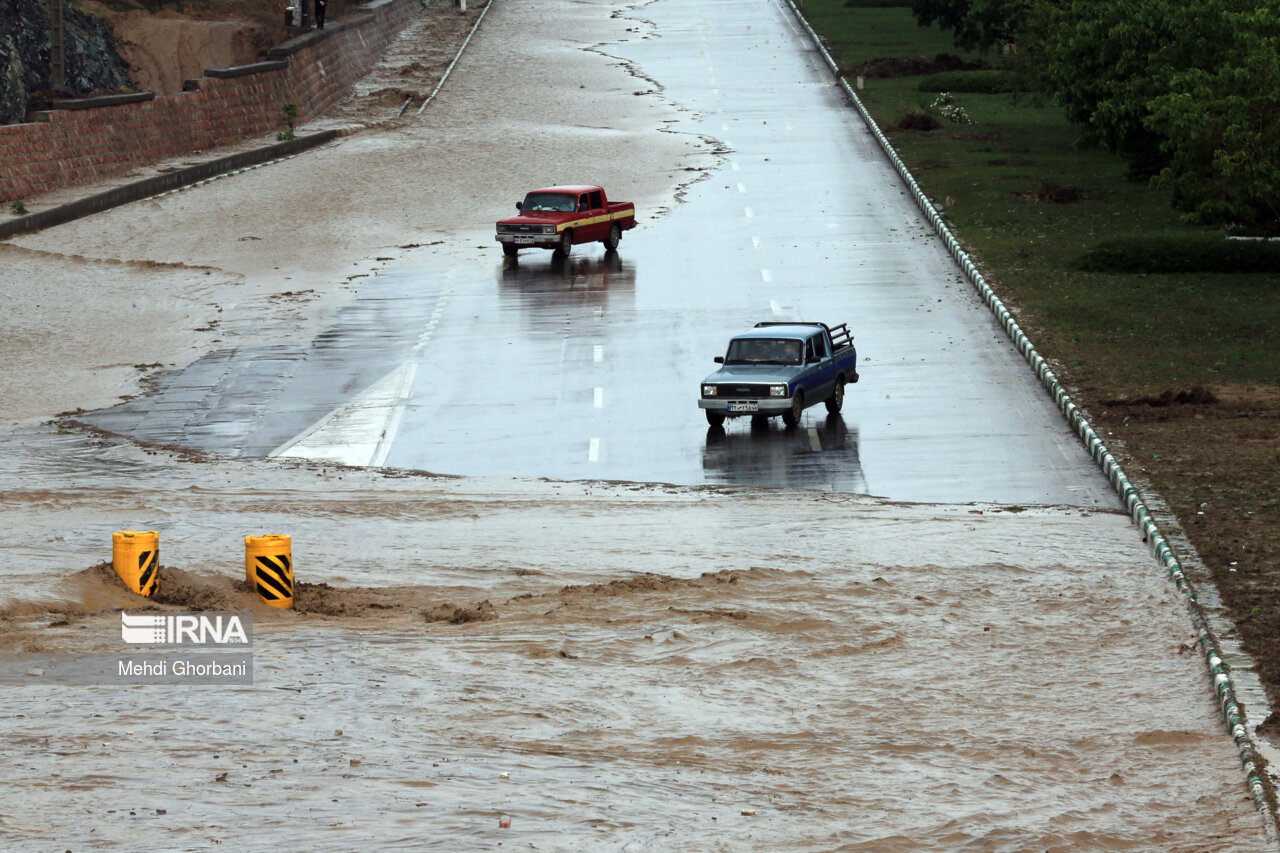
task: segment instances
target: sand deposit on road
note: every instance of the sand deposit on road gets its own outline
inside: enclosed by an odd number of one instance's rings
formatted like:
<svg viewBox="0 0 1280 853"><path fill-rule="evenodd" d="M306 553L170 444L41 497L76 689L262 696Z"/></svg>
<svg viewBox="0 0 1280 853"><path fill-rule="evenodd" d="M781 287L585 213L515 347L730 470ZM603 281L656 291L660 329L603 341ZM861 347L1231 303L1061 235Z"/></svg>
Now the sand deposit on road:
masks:
<svg viewBox="0 0 1280 853"><path fill-rule="evenodd" d="M252 610L257 620L256 685L234 689L17 687L0 692L1 743L12 764L0 833L5 848L234 845L248 849L385 847L686 850L1263 849L1258 821L1205 681L1182 604L1122 515L1073 509L903 505L831 493L407 476L276 460L213 460L37 422L60 410L101 406L140 388L141 364L182 364L283 317L304 342L346 296L346 281L394 258L441 265L492 262L491 224L525 187L592 178L649 212L673 205L684 168L712 163L711 142L660 131L675 109L589 44L645 36L646 26L602 2L500 3L440 97L418 119L390 123L300 158L179 195L129 206L0 246L6 422L24 421L7 435L0 465L7 594L0 616L0 653L118 650L120 609L136 605L101 568L114 529L160 529L168 585L157 606L171 611L210 606ZM289 532L302 591L298 613L267 611L241 586L244 534ZM557 68L536 87L507 84ZM40 334L9 335L18 304L24 328Z"/></svg>
<svg viewBox="0 0 1280 853"><path fill-rule="evenodd" d="M565 3L550 14L544 4L509 3L495 6L440 93L423 113L395 122L383 86L361 91L368 102L342 105L329 122L375 126L307 155L179 194L129 205L0 245L0 365L14 364L0 408L0 423L48 416L61 411L104 407L140 389L138 364L184 365L230 342L230 335L281 319L280 292L306 292L305 308L286 306L300 338L306 341L350 295L350 281L396 259L425 263L472 263L493 257L492 226L529 187L588 180L606 185L614 196L635 201L645 220L674 205L679 186L716 161L707 140L662 130L677 115L648 82L592 46L645 37L644 23L613 15L611 3ZM403 44L392 49L413 92L433 89ZM124 261L154 268L137 280L104 274ZM432 45L429 63L442 73L447 59ZM93 350L106 341L111 354L101 359ZM378 79L396 76L382 67ZM533 78L539 85L512 85Z"/></svg>

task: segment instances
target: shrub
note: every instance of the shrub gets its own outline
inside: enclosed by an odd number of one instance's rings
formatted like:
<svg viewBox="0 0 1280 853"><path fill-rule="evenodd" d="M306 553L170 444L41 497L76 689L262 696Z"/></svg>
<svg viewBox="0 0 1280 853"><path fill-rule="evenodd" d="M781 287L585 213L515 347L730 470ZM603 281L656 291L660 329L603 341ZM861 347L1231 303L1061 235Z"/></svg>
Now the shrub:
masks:
<svg viewBox="0 0 1280 853"><path fill-rule="evenodd" d="M286 102L281 109L281 120L283 125L283 129L277 133L277 139L281 141L291 140L295 138L295 128L299 115L299 108L297 102Z"/></svg>
<svg viewBox="0 0 1280 853"><path fill-rule="evenodd" d="M1016 92L1021 90L1015 75L1008 71L988 69L969 71L946 71L930 75L919 82L917 89L922 92L950 92L996 94Z"/></svg>
<svg viewBox="0 0 1280 853"><path fill-rule="evenodd" d="M1121 235L1099 240L1071 261L1072 268L1087 272L1159 274L1170 273L1280 273L1280 242L1245 239L1228 239L1217 233L1192 232L1139 235Z"/></svg>
<svg viewBox="0 0 1280 853"><path fill-rule="evenodd" d="M949 92L941 92L929 108L937 111L946 119L954 123L965 124L970 124L974 123L961 106L957 105Z"/></svg>

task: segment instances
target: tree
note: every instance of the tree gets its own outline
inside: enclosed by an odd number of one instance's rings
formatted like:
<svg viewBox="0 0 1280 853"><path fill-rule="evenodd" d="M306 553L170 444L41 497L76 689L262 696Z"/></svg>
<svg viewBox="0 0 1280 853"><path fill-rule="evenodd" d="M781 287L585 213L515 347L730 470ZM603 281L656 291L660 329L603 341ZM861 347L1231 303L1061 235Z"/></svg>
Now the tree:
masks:
<svg viewBox="0 0 1280 853"><path fill-rule="evenodd" d="M1172 74L1167 92L1150 100L1147 126L1162 137L1167 163L1156 183L1173 191L1176 205L1190 212L1190 220L1201 223L1238 223L1280 232L1280 50L1280 3L1272 0L1264 5L1233 10L1219 7L1221 25L1212 29L1223 37L1215 46L1218 60L1213 65L1187 68Z"/></svg>
<svg viewBox="0 0 1280 853"><path fill-rule="evenodd" d="M956 46L966 50L983 50L1015 41L1024 19L1034 4L1034 0L911 0L912 13L922 28L937 23L940 29L952 32Z"/></svg>

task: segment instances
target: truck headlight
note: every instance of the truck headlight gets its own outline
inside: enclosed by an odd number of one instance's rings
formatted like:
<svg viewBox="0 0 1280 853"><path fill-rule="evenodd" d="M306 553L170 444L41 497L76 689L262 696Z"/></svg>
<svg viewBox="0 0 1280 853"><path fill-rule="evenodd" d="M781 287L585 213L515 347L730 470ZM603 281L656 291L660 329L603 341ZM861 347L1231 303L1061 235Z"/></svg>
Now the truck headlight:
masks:
<svg viewBox="0 0 1280 853"><path fill-rule="evenodd" d="M510 233L510 226L505 224L499 223L496 227L497 233Z"/></svg>
<svg viewBox="0 0 1280 853"><path fill-rule="evenodd" d="M705 397L712 397L717 396L718 388L715 384L704 384L702 387L702 395Z"/></svg>
<svg viewBox="0 0 1280 853"><path fill-rule="evenodd" d="M556 233L555 225L542 225L542 233L547 234L552 234Z"/></svg>
<svg viewBox="0 0 1280 853"><path fill-rule="evenodd" d="M787 395L788 385L770 385L770 397L786 397Z"/></svg>

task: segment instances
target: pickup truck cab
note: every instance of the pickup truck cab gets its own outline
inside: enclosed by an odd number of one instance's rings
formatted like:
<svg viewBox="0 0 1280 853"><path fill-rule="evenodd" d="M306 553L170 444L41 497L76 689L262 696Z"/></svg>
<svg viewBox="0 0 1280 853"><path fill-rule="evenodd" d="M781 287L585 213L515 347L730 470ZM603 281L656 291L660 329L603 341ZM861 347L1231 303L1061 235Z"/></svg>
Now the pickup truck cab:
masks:
<svg viewBox="0 0 1280 853"><path fill-rule="evenodd" d="M780 415L789 428L797 425L805 408L823 401L829 414L839 413L843 403L845 384L858 382L856 349L846 323L833 328L818 322L763 322L730 340L726 354L715 359L722 367L702 381L699 404L712 428L722 426L725 419L747 415L759 419Z"/></svg>
<svg viewBox="0 0 1280 853"><path fill-rule="evenodd" d="M623 232L636 225L634 204L627 202L609 202L603 187L587 185L565 185L530 191L516 207L520 214L498 221L496 225L496 239L502 246L505 256L515 256L521 248L536 248L551 249L559 256L568 256L575 244L602 242L609 251L616 250Z"/></svg>

